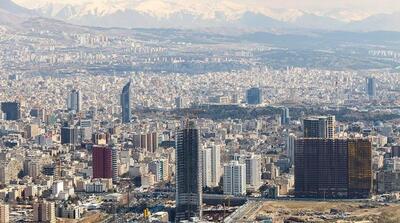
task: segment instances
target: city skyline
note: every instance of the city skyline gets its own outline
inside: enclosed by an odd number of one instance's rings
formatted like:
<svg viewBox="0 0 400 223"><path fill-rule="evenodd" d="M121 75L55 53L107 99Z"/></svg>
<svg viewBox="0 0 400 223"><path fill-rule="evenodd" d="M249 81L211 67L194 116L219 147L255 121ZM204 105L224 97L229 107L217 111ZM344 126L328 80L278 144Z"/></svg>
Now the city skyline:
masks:
<svg viewBox="0 0 400 223"><path fill-rule="evenodd" d="M243 1L235 0L81 0L62 1L46 0L0 0L0 222L104 223L131 222L189 223L286 222L400 222L400 11L399 4L391 0L376 1L256 0Z"/></svg>

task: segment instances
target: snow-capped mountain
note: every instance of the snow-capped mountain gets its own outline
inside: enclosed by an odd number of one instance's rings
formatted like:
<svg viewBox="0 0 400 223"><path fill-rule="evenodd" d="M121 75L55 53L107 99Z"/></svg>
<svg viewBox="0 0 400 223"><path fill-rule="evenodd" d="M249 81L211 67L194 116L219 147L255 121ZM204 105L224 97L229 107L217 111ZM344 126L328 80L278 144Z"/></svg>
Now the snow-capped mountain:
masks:
<svg viewBox="0 0 400 223"><path fill-rule="evenodd" d="M362 12L347 10L332 10L324 12L309 12L296 9L275 9L259 4L252 4L247 1L223 0L118 0L13 0L16 4L35 12L42 16L59 19L68 22L81 25L108 27L139 28L192 28L227 27L244 28L252 30L267 29L303 28L312 29L337 30L400 30L400 22L390 17L397 18L396 14L391 15L375 15ZM377 21L387 25L381 28ZM12 0L0 0L9 2Z"/></svg>
<svg viewBox="0 0 400 223"><path fill-rule="evenodd" d="M235 20L239 19L241 15L247 12L259 13L278 20L288 21L302 15L301 11L292 9L288 10L272 10L268 8L250 4L240 3L230 0L200 0L202 1L190 0L181 1L175 0L116 0L68 1L68 3L63 3L63 1L41 0L33 2L30 0L14 0L17 4L41 12L45 14L54 16L58 14L66 8L69 10L73 9L75 13L68 16L67 19L72 19L73 17L96 16L106 16L118 13L123 13L127 11L135 11L138 13L145 14L160 19L168 18L179 13L184 14L189 14L207 20L214 19L223 13L226 20Z"/></svg>

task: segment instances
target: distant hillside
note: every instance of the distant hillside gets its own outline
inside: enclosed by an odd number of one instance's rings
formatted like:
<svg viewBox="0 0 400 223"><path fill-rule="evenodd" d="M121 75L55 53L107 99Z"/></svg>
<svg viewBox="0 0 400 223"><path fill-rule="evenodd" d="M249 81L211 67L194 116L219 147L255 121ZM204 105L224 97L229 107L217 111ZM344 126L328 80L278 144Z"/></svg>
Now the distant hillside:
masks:
<svg viewBox="0 0 400 223"><path fill-rule="evenodd" d="M7 12L20 15L31 15L35 13L33 11L20 6L14 3L13 1L9 0L0 0L0 9L1 9Z"/></svg>

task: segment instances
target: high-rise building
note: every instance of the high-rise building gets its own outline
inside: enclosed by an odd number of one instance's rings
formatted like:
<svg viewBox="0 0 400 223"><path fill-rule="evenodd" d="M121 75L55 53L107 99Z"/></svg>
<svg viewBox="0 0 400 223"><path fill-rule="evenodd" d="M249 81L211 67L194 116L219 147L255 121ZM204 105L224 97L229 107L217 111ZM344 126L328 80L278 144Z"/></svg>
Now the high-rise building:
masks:
<svg viewBox="0 0 400 223"><path fill-rule="evenodd" d="M147 150L148 150L147 143L147 134L141 134L140 137L140 148Z"/></svg>
<svg viewBox="0 0 400 223"><path fill-rule="evenodd" d="M258 189L261 185L261 157L253 154L252 155L248 157L247 156L245 160L246 168L246 182L247 186L252 188L254 189Z"/></svg>
<svg viewBox="0 0 400 223"><path fill-rule="evenodd" d="M158 149L159 143L158 138L158 134L157 132L153 132L151 133L152 143L152 152L156 152Z"/></svg>
<svg viewBox="0 0 400 223"><path fill-rule="evenodd" d="M62 180L58 180L58 181L53 182L52 191L52 195L53 193L54 197L58 197L59 194L64 191L64 182Z"/></svg>
<svg viewBox="0 0 400 223"><path fill-rule="evenodd" d="M11 120L15 121L21 119L21 111L20 107L21 107L19 102L2 102L1 105L1 110L4 114L5 116L5 120Z"/></svg>
<svg viewBox="0 0 400 223"><path fill-rule="evenodd" d="M148 152L152 153L154 152L153 147L153 143L152 139L153 141L152 133L147 133L146 136L146 148Z"/></svg>
<svg viewBox="0 0 400 223"><path fill-rule="evenodd" d="M26 172L28 176L32 177L33 181L34 180L39 176L41 168L40 162L37 160L25 160L24 165L24 166L26 165ZM25 163L26 161L26 164Z"/></svg>
<svg viewBox="0 0 400 223"><path fill-rule="evenodd" d="M0 223L8 223L10 222L9 215L9 205L7 204L0 204Z"/></svg>
<svg viewBox="0 0 400 223"><path fill-rule="evenodd" d="M290 133L286 140L286 147L287 155L289 159L291 164L293 164L295 155L295 142L296 138L297 138L295 134L291 133Z"/></svg>
<svg viewBox="0 0 400 223"><path fill-rule="evenodd" d="M336 120L335 116L331 115L329 116L327 116L327 138L335 138L336 121Z"/></svg>
<svg viewBox="0 0 400 223"><path fill-rule="evenodd" d="M246 192L246 165L238 162L239 161L232 161L228 164L224 165L223 186L223 190L224 194L229 195L244 195Z"/></svg>
<svg viewBox="0 0 400 223"><path fill-rule="evenodd" d="M75 126L67 124L69 123L64 123L62 127L61 128L61 144L64 145L78 145L80 144L79 135L79 129Z"/></svg>
<svg viewBox="0 0 400 223"><path fill-rule="evenodd" d="M370 77L366 79L366 93L367 93L369 97L375 97L376 95L376 79L372 77Z"/></svg>
<svg viewBox="0 0 400 223"><path fill-rule="evenodd" d="M159 144L158 137L158 133L156 132L147 132L149 133L145 133L137 134L133 135L133 144L135 148L141 148L151 153L153 153L157 151Z"/></svg>
<svg viewBox="0 0 400 223"><path fill-rule="evenodd" d="M93 177L94 178L109 178L109 179L113 178L113 153L112 149L108 147L94 146L93 148L92 157Z"/></svg>
<svg viewBox="0 0 400 223"><path fill-rule="evenodd" d="M0 183L3 184L8 185L10 182L9 170L7 165L2 163L1 165L0 163Z"/></svg>
<svg viewBox="0 0 400 223"><path fill-rule="evenodd" d="M93 132L92 127L92 121L89 119L83 119L79 121L80 133L79 131L80 137L80 139L83 141L91 141Z"/></svg>
<svg viewBox="0 0 400 223"><path fill-rule="evenodd" d="M197 217L202 218L202 168L200 144L200 135L199 130L193 121L186 121L183 128L177 132L176 139L176 220L177 223L183 220L188 220L193 217Z"/></svg>
<svg viewBox="0 0 400 223"><path fill-rule="evenodd" d="M318 117L310 117L303 120L303 126L304 138L334 138L335 134L335 116L322 116Z"/></svg>
<svg viewBox="0 0 400 223"><path fill-rule="evenodd" d="M155 175L155 179L157 182L169 180L169 167L168 160L166 159L159 159L152 161L149 165L149 171Z"/></svg>
<svg viewBox="0 0 400 223"><path fill-rule="evenodd" d="M211 148L211 186L213 187L217 187L219 184L221 176L221 168L220 159L221 161L220 152L220 147L216 145L212 145Z"/></svg>
<svg viewBox="0 0 400 223"><path fill-rule="evenodd" d="M205 148L203 149L202 150L202 179L203 187L211 187L211 149L209 148Z"/></svg>
<svg viewBox="0 0 400 223"><path fill-rule="evenodd" d="M122 123L129 123L131 120L131 115L132 117L131 110L131 106L130 101L131 103L131 98L130 89L131 81L129 81L123 88L121 95L121 99L122 117Z"/></svg>
<svg viewBox="0 0 400 223"><path fill-rule="evenodd" d="M296 139L295 156L295 196L300 197L327 198L365 198L369 196L372 188L371 144L368 140L360 139L334 139L312 138Z"/></svg>
<svg viewBox="0 0 400 223"><path fill-rule="evenodd" d="M55 205L53 202L41 201L33 204L33 220L34 222L38 222L55 223L56 221Z"/></svg>
<svg viewBox="0 0 400 223"><path fill-rule="evenodd" d="M118 169L118 157L119 159L118 154L119 156L117 148L113 147L111 148L112 152L112 181L115 182L113 183L118 182L119 178Z"/></svg>
<svg viewBox="0 0 400 223"><path fill-rule="evenodd" d="M289 124L290 120L289 108L285 107L282 107L281 110L281 123L282 125L286 125Z"/></svg>
<svg viewBox="0 0 400 223"><path fill-rule="evenodd" d="M255 87L251 88L246 91L246 100L247 104L251 105L255 105L262 104L263 102L263 94L262 89Z"/></svg>
<svg viewBox="0 0 400 223"><path fill-rule="evenodd" d="M67 107L68 111L72 111L76 113L82 112L81 111L81 104L82 102L81 95L80 91L73 89L69 94L67 100Z"/></svg>
<svg viewBox="0 0 400 223"><path fill-rule="evenodd" d="M185 107L185 103L184 98L180 97L176 97L175 100L175 106L177 109L181 109Z"/></svg>
<svg viewBox="0 0 400 223"><path fill-rule="evenodd" d="M217 187L219 184L221 174L220 167L221 169L220 162L220 150L219 146L214 145L210 145L202 150L203 180L203 187Z"/></svg>

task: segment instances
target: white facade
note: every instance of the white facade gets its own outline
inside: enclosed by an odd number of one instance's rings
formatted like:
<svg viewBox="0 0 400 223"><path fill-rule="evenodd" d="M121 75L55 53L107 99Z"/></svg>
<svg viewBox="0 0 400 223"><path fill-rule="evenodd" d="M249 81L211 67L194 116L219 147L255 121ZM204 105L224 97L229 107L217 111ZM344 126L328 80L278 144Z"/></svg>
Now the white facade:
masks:
<svg viewBox="0 0 400 223"><path fill-rule="evenodd" d="M220 154L220 147L215 145L211 147L211 185L215 187L217 187L219 184L220 179L221 175L221 170L220 159L221 161Z"/></svg>
<svg viewBox="0 0 400 223"><path fill-rule="evenodd" d="M328 130L327 137L330 138L335 138L335 129L336 123L335 116L328 116L327 119L327 126Z"/></svg>
<svg viewBox="0 0 400 223"><path fill-rule="evenodd" d="M203 187L207 186L208 187L217 187L219 184L220 179L221 175L220 156L220 147L218 146L212 145L202 150L202 154L203 174Z"/></svg>
<svg viewBox="0 0 400 223"><path fill-rule="evenodd" d="M298 138L294 135L296 134L291 133L287 138L286 145L287 155L289 158L292 165L294 161L295 142L296 138Z"/></svg>
<svg viewBox="0 0 400 223"><path fill-rule="evenodd" d="M202 181L203 185L201 186L206 187L212 187L211 180L211 176L212 172L211 167L212 169L211 161L212 163L211 156L211 150L210 148L206 148L201 151L202 153L202 168L203 168L202 172L202 176L203 180Z"/></svg>
<svg viewBox="0 0 400 223"><path fill-rule="evenodd" d="M242 164L237 161L231 161L230 163L225 165L224 168L223 186L224 194L229 195L244 195L246 192L246 168L245 164Z"/></svg>
<svg viewBox="0 0 400 223"><path fill-rule="evenodd" d="M249 157L247 157L245 161L246 165L246 184L254 189L258 189L260 187L261 183L261 158L260 156L252 155Z"/></svg>
<svg viewBox="0 0 400 223"><path fill-rule="evenodd" d="M57 181L53 183L52 190L52 194L55 196L53 197L58 197L59 193L63 191L64 189L64 182L62 181Z"/></svg>
<svg viewBox="0 0 400 223"><path fill-rule="evenodd" d="M118 158L119 160L118 154L118 150L116 148L112 148L112 178L113 182L117 182L119 180L118 167Z"/></svg>

